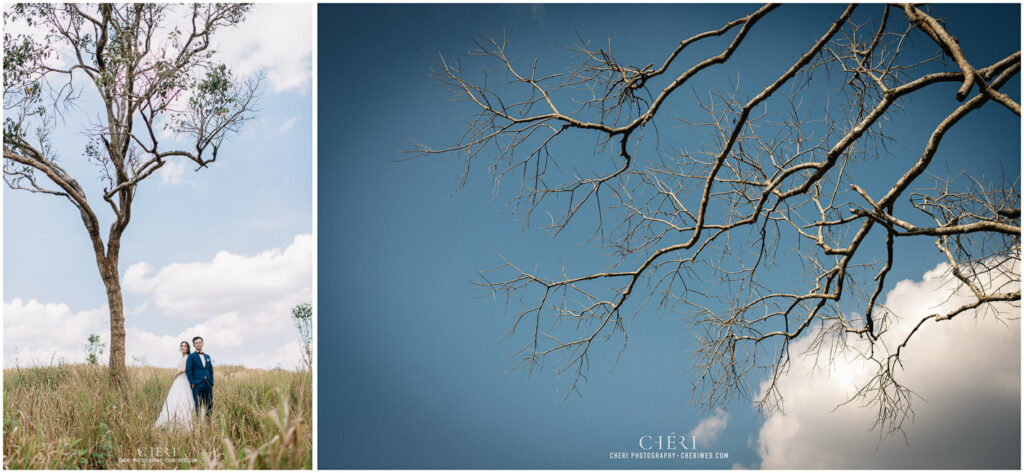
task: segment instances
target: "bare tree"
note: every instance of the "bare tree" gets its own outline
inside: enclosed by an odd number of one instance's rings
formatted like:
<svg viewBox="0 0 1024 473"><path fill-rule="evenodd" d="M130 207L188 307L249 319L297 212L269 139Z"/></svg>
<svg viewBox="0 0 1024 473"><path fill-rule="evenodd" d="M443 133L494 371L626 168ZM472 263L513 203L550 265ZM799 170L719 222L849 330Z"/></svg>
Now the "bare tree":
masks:
<svg viewBox="0 0 1024 473"><path fill-rule="evenodd" d="M215 63L210 39L216 31L241 23L250 5L195 4L178 8L163 4L16 4L3 12L8 32L14 23L23 22L38 34L4 34L4 178L9 187L64 198L78 209L94 253L99 274L105 286L110 314L110 375L115 382L125 375L125 336L123 306L118 261L122 235L131 220L132 206L139 184L171 160L189 160L199 169L215 161L224 139L251 117L259 79L236 80L224 65ZM97 167L104 188L100 197L114 217L104 239L94 202L90 202L82 185L60 163L58 152L65 155L71 150L57 150L51 140L51 130L64 124L64 113L69 107L101 105L96 121L81 126L90 141L81 154ZM162 127L192 141L190 147L179 149L164 147L160 141Z"/></svg>
<svg viewBox="0 0 1024 473"><path fill-rule="evenodd" d="M511 58L506 41L491 35L478 40L464 60L487 65L483 73L463 69L462 59L437 58L431 75L475 111L459 143L438 149L417 143L415 156L456 154L466 158L465 182L471 163L485 158L497 187L507 178L517 179L513 210L528 223L537 211L554 212L548 227L556 236L591 210L596 216L589 240L610 254L605 270L579 272L567 266L548 276L509 261L483 275L482 285L515 309L509 335L526 326L529 342L516 353L519 367L535 368L549 358L572 377L568 397L586 377L592 347L619 335L626 347L625 317L638 313L651 299L686 314L700 343L694 357L696 401L708 408L723 406L735 396L759 400L761 408L779 408L782 396L775 383L790 363L789 343L802 335L815 336L812 355L827 356L847 347L847 340L867 340L862 356L878 365L877 375L856 394L879 407L878 424L884 432L897 432L910 409L908 388L898 382L900 355L918 329L908 332L899 347L885 347L881 340L894 315L879 301L894 260L894 242L907 238L935 244L950 264L952 275L975 295L974 303L926 318L917 324L936 323L999 303L1019 305L1020 180L939 177L927 172L946 132L968 114L990 103L1006 109L1006 120L1019 120L1020 105L998 89L1020 71L1020 50L992 64L972 64L943 24L917 5L850 5L771 81L749 98L736 89L695 94L692 101L707 119L681 123L687 131L706 131L707 141L669 154L656 131L655 118L666 114L666 103L702 74L729 60L738 48L772 47L746 41L761 19L782 9L770 3L719 27L681 40L659 65L636 66L614 58L611 46L597 47L582 39L575 49L582 61L562 72L548 72L535 60L524 66ZM955 98L962 103L937 122L927 144L901 143L917 149L918 157L884 192L871 194L851 179L851 170L870 157L884 159L895 142L885 123L907 98L935 85L961 83ZM725 49L688 67L679 64L681 53L696 42L719 36L732 37ZM811 107L801 99L816 88L846 99L827 107ZM561 141L595 139L595 152L582 159ZM791 267L804 268L802 283L780 273ZM870 10L871 18L855 24L850 18L856 9ZM921 44L933 52L920 55Z"/></svg>

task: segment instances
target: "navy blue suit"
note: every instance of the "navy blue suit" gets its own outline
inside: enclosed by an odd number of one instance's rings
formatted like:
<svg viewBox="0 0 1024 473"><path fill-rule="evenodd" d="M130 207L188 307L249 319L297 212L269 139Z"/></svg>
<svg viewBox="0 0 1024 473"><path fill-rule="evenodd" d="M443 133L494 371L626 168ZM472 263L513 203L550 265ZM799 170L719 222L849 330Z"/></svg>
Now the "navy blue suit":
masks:
<svg viewBox="0 0 1024 473"><path fill-rule="evenodd" d="M206 407L208 418L211 413L213 400L212 395L212 390L214 383L214 372L211 359L209 355L205 353L201 355L197 352L193 352L188 357L186 363L185 373L192 389L193 397L195 402L196 414L199 415L200 403ZM200 355L204 358L202 361ZM205 359L205 367L203 362Z"/></svg>

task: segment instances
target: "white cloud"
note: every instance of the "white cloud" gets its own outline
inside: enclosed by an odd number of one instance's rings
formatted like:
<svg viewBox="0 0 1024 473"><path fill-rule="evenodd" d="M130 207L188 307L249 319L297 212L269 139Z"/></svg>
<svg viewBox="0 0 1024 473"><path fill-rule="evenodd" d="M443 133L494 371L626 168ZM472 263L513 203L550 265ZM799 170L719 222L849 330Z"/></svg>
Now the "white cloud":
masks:
<svg viewBox="0 0 1024 473"><path fill-rule="evenodd" d="M695 438L702 445L706 446L712 444L726 428L729 419L729 415L723 408L718 408L708 417L704 419L690 432L690 436Z"/></svg>
<svg viewBox="0 0 1024 473"><path fill-rule="evenodd" d="M144 358L146 366L175 367L180 360L180 356L176 349L182 339L171 335L158 335L136 327L127 327L126 332L126 363L131 364L134 358Z"/></svg>
<svg viewBox="0 0 1024 473"><path fill-rule="evenodd" d="M16 297L12 302L3 304L4 346L4 367L23 366L46 366L57 363L62 360L71 363L83 363L86 356L85 345L90 334L101 334L101 342L108 343L109 312L105 306L99 308L75 313L65 304L41 303L35 300L24 302Z"/></svg>
<svg viewBox="0 0 1024 473"><path fill-rule="evenodd" d="M870 429L878 406L851 403L838 408L873 372L874 368L849 352L839 355L830 365L815 367L814 357L793 357L790 371L778 382L785 401L785 413L769 416L760 431L759 448L763 468L1018 468L1020 464L1020 308L1001 302L992 312L965 312L950 320L925 323L903 351L902 382L921 396L913 399L914 418L903 425L909 444L899 435L881 439L879 431ZM913 325L926 315L960 306L969 300L967 291L955 293L946 264L926 273L921 281L900 281L887 296L886 306L901 317L883 338L888 347L895 347ZM792 353L804 353L810 346L811 336L804 336L791 346ZM1020 290L1018 284L1002 290ZM856 347L864 342L853 340L849 343Z"/></svg>
<svg viewBox="0 0 1024 473"><path fill-rule="evenodd" d="M130 266L125 270L121 276L122 289L127 292L146 292L151 291L154 285L154 280L145 280L145 275L154 270L153 266L143 261Z"/></svg>
<svg viewBox="0 0 1024 473"><path fill-rule="evenodd" d="M123 276L123 283L126 290L151 296L155 306L169 316L195 320L233 312L252 313L283 300L301 302L311 297L312 251L312 235L297 235L291 245L284 249L274 249L252 256L238 255L223 251L216 254L211 262L176 263L166 266L150 277L153 268L144 261L128 267Z"/></svg>
<svg viewBox="0 0 1024 473"><path fill-rule="evenodd" d="M279 128L279 132L284 132L291 129L298 121L300 117L291 117L284 121L284 122Z"/></svg>
<svg viewBox="0 0 1024 473"><path fill-rule="evenodd" d="M250 76L262 70L274 92L297 90L306 93L311 85L312 71L312 4L255 4L241 23L231 28L222 28L213 35L211 49L215 51L214 60L226 63L232 71L241 76ZM160 51L165 47L169 47L168 35L176 26L182 31L191 31L191 8L175 7L170 10L166 20L154 36L154 51ZM187 101L187 96L180 96L175 101L176 107L183 106Z"/></svg>
<svg viewBox="0 0 1024 473"><path fill-rule="evenodd" d="M178 159L173 159L165 162L165 164L159 170L162 182L166 183L177 184L182 182L185 169L185 161Z"/></svg>
<svg viewBox="0 0 1024 473"><path fill-rule="evenodd" d="M203 336L207 349L219 364L242 364L249 367L271 368L279 365L285 368L295 368L301 361L297 331L292 324L289 312L294 305L312 300L312 235L297 235L287 248L270 250L251 256L220 252L211 261L171 264L158 270L145 262L134 263L124 271L122 282L126 293L141 295L154 311L183 327L172 336L171 353L178 340L191 340L195 335Z"/></svg>
<svg viewBox="0 0 1024 473"><path fill-rule="evenodd" d="M158 269L143 261L132 265L121 274L125 295L141 296L143 300L136 309L126 310L126 361L131 364L137 356L153 366L174 367L180 359L177 350L178 343L198 335L204 338L207 351L218 365L242 365L252 368L296 368L302 363L298 333L290 317L293 305L312 300L312 235L298 235L287 248L270 250L251 256L219 252L212 261L172 264ZM86 339L90 333L98 333L109 349L109 315L106 307L74 313L66 304L43 304L33 300L26 303L15 299L3 305L5 366L49 365L63 359L74 364L84 361Z"/></svg>
<svg viewBox="0 0 1024 473"><path fill-rule="evenodd" d="M221 58L235 71L247 76L263 69L274 92L292 90L307 91L311 83L312 71L312 4L256 4L243 23L235 29L223 32L215 38L213 46Z"/></svg>

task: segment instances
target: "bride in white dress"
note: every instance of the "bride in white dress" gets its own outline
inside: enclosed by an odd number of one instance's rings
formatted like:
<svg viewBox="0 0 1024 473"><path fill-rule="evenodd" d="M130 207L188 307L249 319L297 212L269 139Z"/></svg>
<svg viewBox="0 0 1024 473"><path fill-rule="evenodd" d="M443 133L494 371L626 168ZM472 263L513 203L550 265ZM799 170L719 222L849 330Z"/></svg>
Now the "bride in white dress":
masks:
<svg viewBox="0 0 1024 473"><path fill-rule="evenodd" d="M190 345L183 340L179 346L182 357L166 399L155 425L157 427L169 427L178 426L190 430L195 412L194 401L189 382L185 373L186 361L190 351Z"/></svg>

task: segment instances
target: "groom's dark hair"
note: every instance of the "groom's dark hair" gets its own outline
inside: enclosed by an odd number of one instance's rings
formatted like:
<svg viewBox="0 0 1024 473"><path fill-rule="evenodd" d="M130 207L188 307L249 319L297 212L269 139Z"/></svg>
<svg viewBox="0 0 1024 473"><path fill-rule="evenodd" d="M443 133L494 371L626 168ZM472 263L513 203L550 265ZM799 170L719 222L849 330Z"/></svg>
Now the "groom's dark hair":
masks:
<svg viewBox="0 0 1024 473"><path fill-rule="evenodd" d="M200 336L196 336L192 338L193 345L198 338L198 340L202 340L204 339Z"/></svg>

